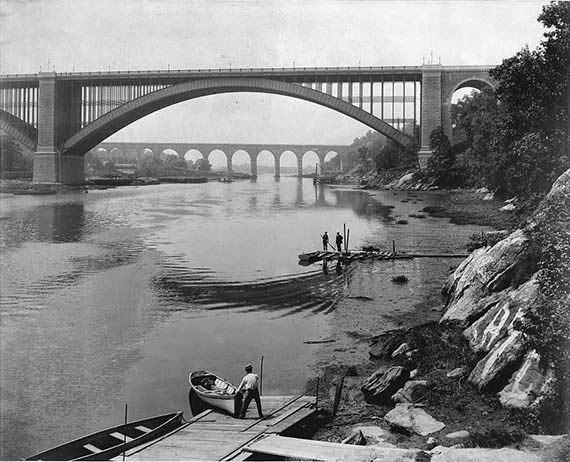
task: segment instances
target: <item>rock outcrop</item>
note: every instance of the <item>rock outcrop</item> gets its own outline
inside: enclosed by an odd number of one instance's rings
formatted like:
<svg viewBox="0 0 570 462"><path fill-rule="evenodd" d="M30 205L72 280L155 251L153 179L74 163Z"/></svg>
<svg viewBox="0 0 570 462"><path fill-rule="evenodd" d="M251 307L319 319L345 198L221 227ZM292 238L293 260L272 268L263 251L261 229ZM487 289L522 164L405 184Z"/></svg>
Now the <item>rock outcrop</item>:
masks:
<svg viewBox="0 0 570 462"><path fill-rule="evenodd" d="M521 321L525 321L525 315L537 305L542 296L541 273L532 274L527 265L533 242L531 240L532 232L541 224L557 223L559 229L565 229L564 223L559 221L567 217L567 212L560 213L555 209L566 208L570 200L570 170L567 170L556 182L525 228L515 231L491 247L477 249L458 267L445 284L443 292L447 299L445 310L440 322L454 324L465 328L463 332L473 350L486 354L469 374L469 381L482 389L497 389L502 404L511 407L522 408L536 405L544 394L549 391L552 380L552 372L548 369L544 370L539 367L540 358L537 352L531 349L528 340L520 329ZM551 211L554 203L555 211Z"/></svg>
<svg viewBox="0 0 570 462"><path fill-rule="evenodd" d="M528 309L532 307L537 301L539 294L539 286L537 278L533 277L527 282L516 289L511 289L505 290L495 296L494 305L480 318L464 331L464 335L469 341L471 348L476 351L489 352L501 340L508 336L512 331L516 329L517 321L521 321Z"/></svg>
<svg viewBox="0 0 570 462"><path fill-rule="evenodd" d="M507 385L499 394L500 401L505 407L524 408L536 405L539 398L549 391L552 381L552 370L543 371L540 367L539 362L540 358L538 354L534 349L527 353L519 370L515 372Z"/></svg>
<svg viewBox="0 0 570 462"><path fill-rule="evenodd" d="M449 279L444 288L444 292L448 299L441 322L452 322L464 326L469 324L482 315L497 302L493 300L489 303L488 296L501 291L509 287L516 267L521 261L528 246L528 239L523 230L517 230L506 238L489 248L481 248L474 251L456 270Z"/></svg>

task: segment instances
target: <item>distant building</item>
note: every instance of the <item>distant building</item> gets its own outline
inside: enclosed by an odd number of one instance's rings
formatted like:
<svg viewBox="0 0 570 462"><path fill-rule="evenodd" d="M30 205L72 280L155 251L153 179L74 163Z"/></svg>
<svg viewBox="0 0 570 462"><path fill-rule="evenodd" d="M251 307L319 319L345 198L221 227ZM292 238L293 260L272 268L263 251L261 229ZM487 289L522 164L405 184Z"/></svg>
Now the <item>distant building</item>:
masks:
<svg viewBox="0 0 570 462"><path fill-rule="evenodd" d="M115 164L114 166L114 170L128 176L135 176L136 174L137 168L137 164Z"/></svg>

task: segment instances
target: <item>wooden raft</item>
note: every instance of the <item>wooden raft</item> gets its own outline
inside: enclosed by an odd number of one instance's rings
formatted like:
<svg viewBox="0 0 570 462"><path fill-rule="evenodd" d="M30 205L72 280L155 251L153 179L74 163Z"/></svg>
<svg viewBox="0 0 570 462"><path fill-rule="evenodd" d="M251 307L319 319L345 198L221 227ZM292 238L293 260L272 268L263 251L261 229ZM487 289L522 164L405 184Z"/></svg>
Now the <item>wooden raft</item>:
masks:
<svg viewBox="0 0 570 462"><path fill-rule="evenodd" d="M250 405L246 419L238 419L209 409L190 419L180 427L168 434L148 444L134 448L126 453L126 461L151 460L245 460L252 452L244 450L248 444L263 436L281 433L316 413L313 396L262 396L262 406L266 418L262 420L257 419L257 411L254 402ZM114 460L123 460L121 455Z"/></svg>

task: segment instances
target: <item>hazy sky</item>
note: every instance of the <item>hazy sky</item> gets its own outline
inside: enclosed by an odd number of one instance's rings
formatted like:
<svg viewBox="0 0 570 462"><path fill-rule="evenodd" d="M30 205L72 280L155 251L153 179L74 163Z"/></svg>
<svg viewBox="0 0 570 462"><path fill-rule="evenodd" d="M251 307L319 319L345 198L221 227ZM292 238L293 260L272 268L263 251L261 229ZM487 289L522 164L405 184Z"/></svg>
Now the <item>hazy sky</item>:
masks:
<svg viewBox="0 0 570 462"><path fill-rule="evenodd" d="M337 66L419 65L433 53L434 62L441 58L442 65L482 64L493 65L514 54L526 44L533 48L541 41L544 30L536 20L545 1L405 1L343 0L274 1L264 0L225 1L160 0L0 0L0 73L33 73L53 67L56 72L81 71L209 68L226 67ZM149 141L350 144L354 137L367 132L367 127L345 116L313 104L284 97L259 94L232 94L205 97L166 108L135 123L110 138L127 141Z"/></svg>

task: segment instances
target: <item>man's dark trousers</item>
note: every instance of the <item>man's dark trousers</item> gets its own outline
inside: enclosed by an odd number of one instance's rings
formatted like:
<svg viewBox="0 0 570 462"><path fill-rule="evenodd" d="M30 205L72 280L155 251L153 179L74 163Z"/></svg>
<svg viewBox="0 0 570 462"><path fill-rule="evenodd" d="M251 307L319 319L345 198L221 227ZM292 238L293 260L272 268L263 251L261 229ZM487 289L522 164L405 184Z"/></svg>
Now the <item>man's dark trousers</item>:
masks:
<svg viewBox="0 0 570 462"><path fill-rule="evenodd" d="M244 399L242 407L240 414L240 418L244 418L248 408L248 407L253 398L257 405L258 414L261 419L263 416L261 405L261 401L258 389L254 388L255 389L248 389L244 390Z"/></svg>

